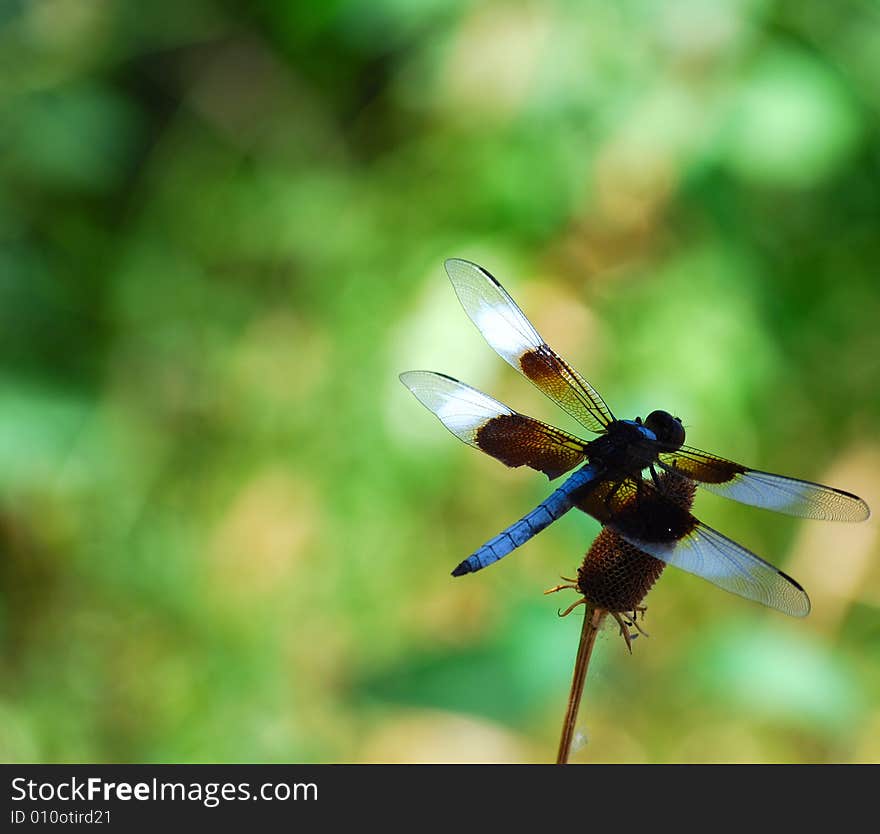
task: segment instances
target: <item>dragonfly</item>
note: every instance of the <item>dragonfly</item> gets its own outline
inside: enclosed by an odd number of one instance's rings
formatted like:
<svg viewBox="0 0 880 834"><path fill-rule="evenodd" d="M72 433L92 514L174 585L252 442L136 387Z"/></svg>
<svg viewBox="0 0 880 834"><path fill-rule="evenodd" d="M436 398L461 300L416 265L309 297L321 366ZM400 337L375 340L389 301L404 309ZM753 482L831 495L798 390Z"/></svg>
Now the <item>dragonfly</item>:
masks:
<svg viewBox="0 0 880 834"><path fill-rule="evenodd" d="M547 344L499 282L485 268L464 259L449 259L444 264L459 302L490 346L506 361L596 437L587 440L516 411L484 393L440 372L410 371L399 375L402 382L454 436L510 467L527 467L543 473L552 481L570 472L568 478L535 508L474 551L451 572L454 577L480 571L521 546L573 508L581 510L643 552L708 581L729 592L798 618L810 613L810 597L792 577L704 523L670 495L669 479L688 479L701 488L738 502L793 516L831 521L860 522L870 517L869 507L860 497L840 489L754 469L685 444L685 430L681 419L664 410L654 410L644 419L617 419L595 388Z"/></svg>

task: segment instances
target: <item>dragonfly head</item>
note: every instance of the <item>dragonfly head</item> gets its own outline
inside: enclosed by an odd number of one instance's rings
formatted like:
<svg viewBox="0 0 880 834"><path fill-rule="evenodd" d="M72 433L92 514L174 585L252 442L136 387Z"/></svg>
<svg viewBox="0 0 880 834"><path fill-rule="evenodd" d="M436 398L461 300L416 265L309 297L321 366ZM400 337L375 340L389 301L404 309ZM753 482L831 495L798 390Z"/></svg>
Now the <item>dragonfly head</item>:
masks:
<svg viewBox="0 0 880 834"><path fill-rule="evenodd" d="M652 431L668 451L673 451L681 447L685 439L685 431L680 418L674 417L668 412L661 410L655 410L648 415L644 422L645 426Z"/></svg>

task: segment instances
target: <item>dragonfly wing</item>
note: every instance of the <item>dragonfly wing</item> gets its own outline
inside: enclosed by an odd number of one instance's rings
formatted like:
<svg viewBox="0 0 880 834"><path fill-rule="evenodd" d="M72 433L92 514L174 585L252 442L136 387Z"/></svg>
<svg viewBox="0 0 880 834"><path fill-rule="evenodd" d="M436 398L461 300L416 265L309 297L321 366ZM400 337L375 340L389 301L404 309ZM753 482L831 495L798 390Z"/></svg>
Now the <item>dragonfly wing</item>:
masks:
<svg viewBox="0 0 880 834"><path fill-rule="evenodd" d="M499 355L587 428L600 434L614 418L610 410L596 390L548 346L509 295L490 273L477 265L463 259L448 259L444 265L462 306L490 345Z"/></svg>
<svg viewBox="0 0 880 834"><path fill-rule="evenodd" d="M744 504L763 508L790 515L814 519L855 522L867 519L871 513L866 503L856 495L824 485L752 469L692 447L685 446L677 450L660 453L658 463L666 470L690 478L709 491Z"/></svg>
<svg viewBox="0 0 880 834"><path fill-rule="evenodd" d="M542 422L518 413L491 397L446 375L423 371L411 371L401 375L401 381L426 407L436 415L447 429L464 442L494 457L510 467L526 466L545 473L551 480L561 475L585 460L585 444L574 436Z"/></svg>
<svg viewBox="0 0 880 834"><path fill-rule="evenodd" d="M611 525L622 537L641 550L669 564L701 577L721 588L737 595L757 602L791 616L802 617L810 612L810 601L805 591L794 579L717 531L694 519L694 528L681 538L668 541L647 541Z"/></svg>
<svg viewBox="0 0 880 834"><path fill-rule="evenodd" d="M639 549L671 565L704 578L723 589L793 616L805 616L810 611L810 602L803 588L789 576L735 542L699 521L687 510L659 492L649 483L635 479L630 479L619 485L602 482L575 502L577 506L595 517Z"/></svg>

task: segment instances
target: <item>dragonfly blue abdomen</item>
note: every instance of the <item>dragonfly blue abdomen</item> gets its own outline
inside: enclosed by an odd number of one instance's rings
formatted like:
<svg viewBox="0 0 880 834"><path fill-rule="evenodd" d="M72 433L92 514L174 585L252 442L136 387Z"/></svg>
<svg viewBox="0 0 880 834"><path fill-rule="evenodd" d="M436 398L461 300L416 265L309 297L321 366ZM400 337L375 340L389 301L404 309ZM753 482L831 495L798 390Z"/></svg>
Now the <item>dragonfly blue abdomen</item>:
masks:
<svg viewBox="0 0 880 834"><path fill-rule="evenodd" d="M543 530L575 506L574 494L595 479L598 471L597 467L588 464L577 471L546 499L530 512L483 545L458 565L452 572L453 577L477 571L499 560Z"/></svg>

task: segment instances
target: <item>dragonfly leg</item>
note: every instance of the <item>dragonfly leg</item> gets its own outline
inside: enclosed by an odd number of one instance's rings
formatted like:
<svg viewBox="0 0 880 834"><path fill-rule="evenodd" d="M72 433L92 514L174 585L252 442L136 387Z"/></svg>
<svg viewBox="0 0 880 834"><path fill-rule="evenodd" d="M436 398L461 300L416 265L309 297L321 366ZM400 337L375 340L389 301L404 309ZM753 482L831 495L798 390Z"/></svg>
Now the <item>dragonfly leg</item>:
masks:
<svg viewBox="0 0 880 834"><path fill-rule="evenodd" d="M632 654L632 641L635 635L631 635L629 629L630 623L622 617L620 613L616 612L610 612L617 622L619 626L620 632L625 641L630 654Z"/></svg>
<svg viewBox="0 0 880 834"><path fill-rule="evenodd" d="M637 620L637 616L640 609L642 612L642 619L644 619L644 612L645 608L641 606L641 609L637 608L632 612L632 616L626 616L630 626L634 627L636 631L646 637L651 636L639 624Z"/></svg>

